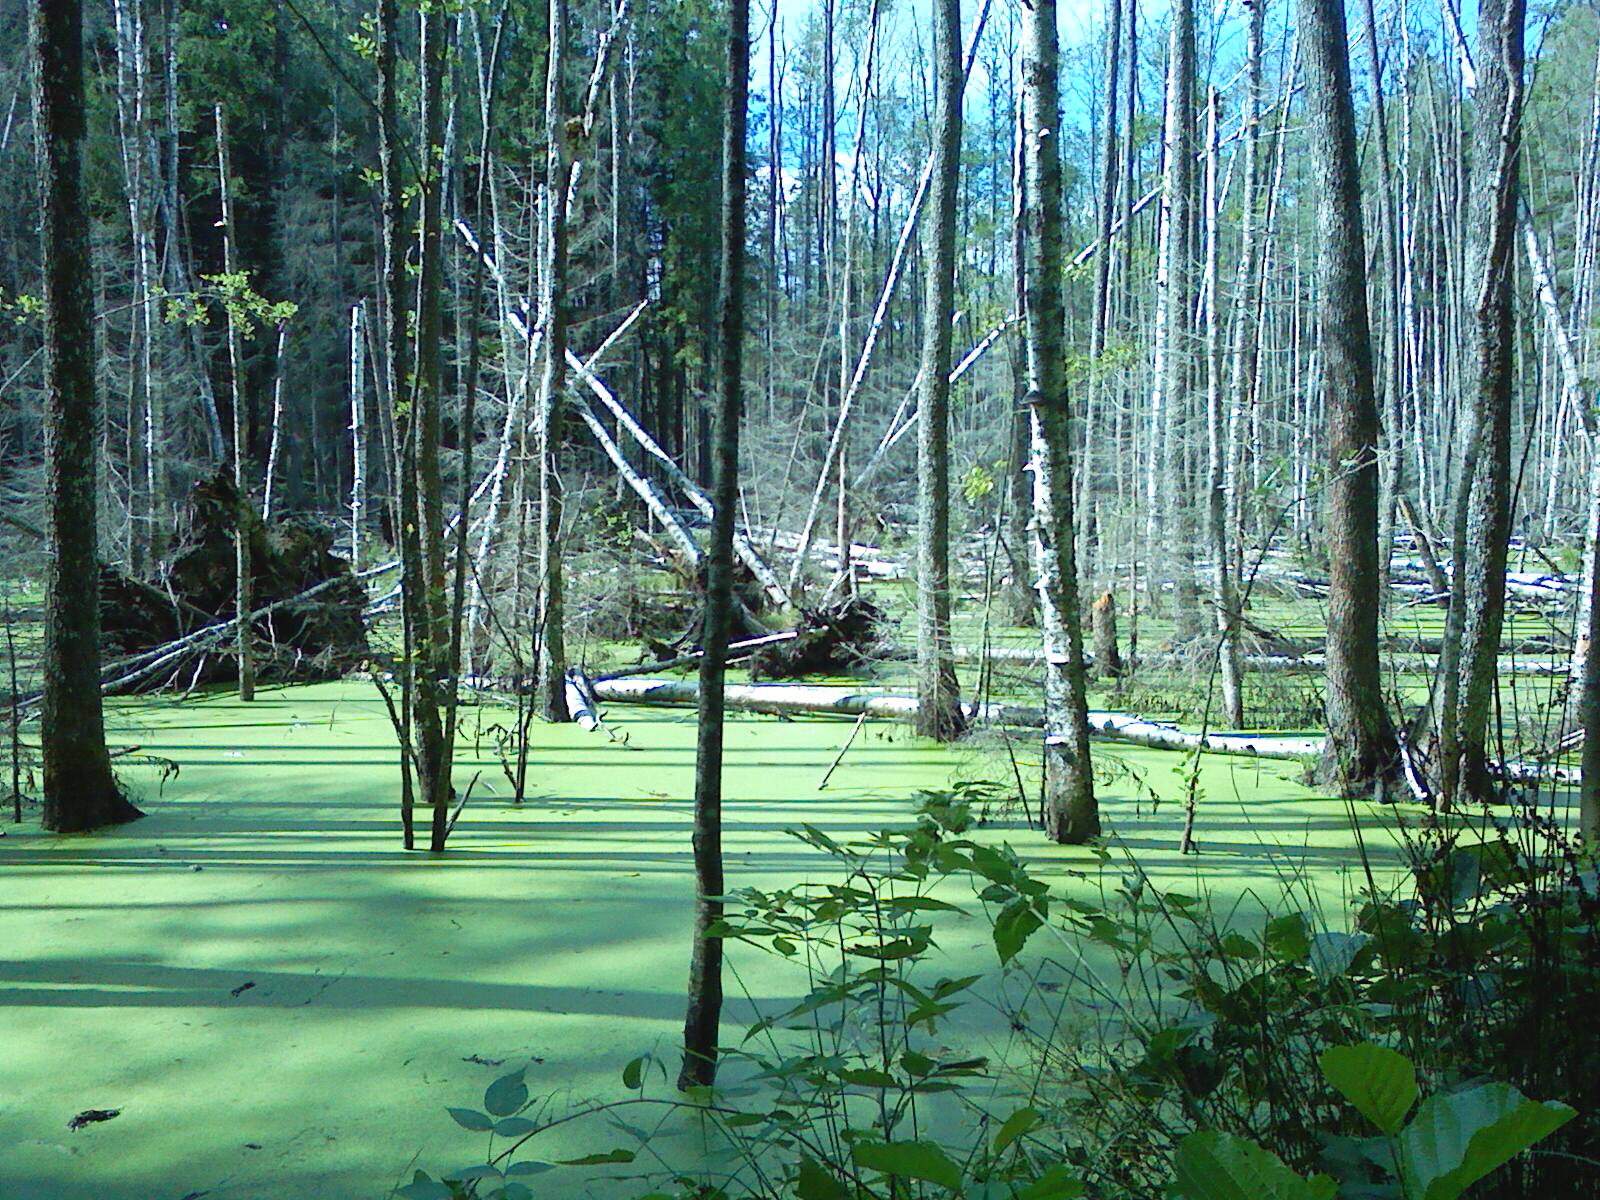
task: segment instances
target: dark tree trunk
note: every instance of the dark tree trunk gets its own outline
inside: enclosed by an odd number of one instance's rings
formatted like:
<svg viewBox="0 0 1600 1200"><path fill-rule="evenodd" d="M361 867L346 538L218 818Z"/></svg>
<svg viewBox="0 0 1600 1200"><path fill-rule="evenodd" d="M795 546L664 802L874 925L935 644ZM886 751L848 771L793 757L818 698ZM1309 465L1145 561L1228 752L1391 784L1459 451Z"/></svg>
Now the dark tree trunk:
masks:
<svg viewBox="0 0 1600 1200"><path fill-rule="evenodd" d="M78 0L36 0L30 7L38 184L42 213L44 282L46 475L49 549L46 577L42 723L43 825L52 831L75 832L132 819L141 814L121 793L112 773L105 737L100 685L96 477L100 428L96 394L90 230L81 187L82 145L86 135L81 8Z"/></svg>
<svg viewBox="0 0 1600 1200"><path fill-rule="evenodd" d="M738 466L744 324L745 173L749 59L748 0L731 0L729 13L727 87L723 152L723 198L719 327L721 350L717 397L713 490L714 515L707 567L704 646L699 675L695 804L693 842L696 882L694 933L685 1024L684 1057L678 1081L680 1089L713 1083L722 997L722 941L710 932L722 915L724 884L721 842L721 819L725 665L734 604L733 539L738 490Z"/></svg>
<svg viewBox="0 0 1600 1200"><path fill-rule="evenodd" d="M1469 437L1478 440L1477 473L1462 476L1460 503L1467 504L1465 553L1454 560L1464 565L1458 599L1462 606L1460 692L1456 730L1459 746L1455 770L1446 765L1447 799L1458 793L1487 799L1492 793L1488 747L1504 606L1508 540L1511 529L1511 486L1514 328L1513 296L1525 13L1524 0L1482 0L1478 21L1478 85L1475 95L1471 242L1468 248L1470 378L1476 382L1470 393Z"/></svg>
<svg viewBox="0 0 1600 1200"><path fill-rule="evenodd" d="M415 507L405 509L420 543L412 557L414 572L405 585L417 590L416 676L413 719L419 790L432 812L430 850L437 853L445 848L452 796L451 749L445 739L445 699L448 692L449 602L445 571L444 502L439 453L442 433L442 300L443 275L441 195L446 165L443 161L443 86L447 62L446 23L442 9L436 6L422 13L421 68L424 182L420 192L422 213L415 370L410 436L413 449L411 469Z"/></svg>
<svg viewBox="0 0 1600 1200"><path fill-rule="evenodd" d="M1397 738L1383 697L1378 644L1380 580L1378 556L1378 423L1365 280L1365 251L1344 0L1298 0L1300 39L1304 56L1314 190L1317 200L1319 343L1323 358L1323 384L1329 431L1328 548L1331 562L1328 607L1326 720L1329 734L1319 775L1322 782L1346 795L1382 795L1397 769Z"/></svg>
<svg viewBox="0 0 1600 1200"><path fill-rule="evenodd" d="M933 54L936 74L932 172L925 237L925 287L918 431L918 697L917 732L944 741L958 736L965 727L952 651L950 614L948 410L961 123L962 68L959 43L960 0L934 0Z"/></svg>
<svg viewBox="0 0 1600 1200"><path fill-rule="evenodd" d="M379 0L377 52L380 163L382 176L381 211L383 262L382 268L383 390L393 428L388 447L388 478L392 485L398 481L403 518L393 523L401 541L406 577L414 574L416 539L406 533L413 524L408 465L411 421L407 396L406 311L403 181L399 159L397 84L398 0ZM414 805L411 734L415 665L412 653L418 596L414 588L402 589L403 649L398 672L402 695L397 713L401 746L401 817L404 849L414 849L413 809Z"/></svg>

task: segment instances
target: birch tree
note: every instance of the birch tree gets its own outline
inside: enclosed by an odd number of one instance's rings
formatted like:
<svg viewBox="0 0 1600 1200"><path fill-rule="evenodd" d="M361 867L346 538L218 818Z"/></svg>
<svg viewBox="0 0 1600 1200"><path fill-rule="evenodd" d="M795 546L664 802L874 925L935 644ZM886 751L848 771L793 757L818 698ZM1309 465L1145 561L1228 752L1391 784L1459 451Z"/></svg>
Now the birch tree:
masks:
<svg viewBox="0 0 1600 1200"><path fill-rule="evenodd" d="M1032 540L1045 658L1044 803L1046 833L1054 842L1082 844L1100 833L1090 755L1073 513L1072 420L1067 382L1062 285L1061 153L1057 19L1055 0L1036 0L1023 14L1024 277L1032 486Z"/></svg>

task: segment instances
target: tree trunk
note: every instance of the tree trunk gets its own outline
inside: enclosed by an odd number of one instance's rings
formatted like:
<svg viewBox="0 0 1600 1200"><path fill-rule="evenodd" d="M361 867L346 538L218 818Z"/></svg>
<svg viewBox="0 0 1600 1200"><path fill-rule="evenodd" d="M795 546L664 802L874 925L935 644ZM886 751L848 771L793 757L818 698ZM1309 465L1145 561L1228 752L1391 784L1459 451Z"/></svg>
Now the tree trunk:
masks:
<svg viewBox="0 0 1600 1200"><path fill-rule="evenodd" d="M722 941L710 933L722 915L723 877L721 821L725 666L733 609L733 537L738 490L739 425L742 407L744 268L746 212L745 173L749 61L748 0L731 0L729 11L727 89L723 143L721 285L719 312L720 358L717 394L713 491L714 513L707 573L704 633L699 675L693 848L696 878L694 932L685 1023L684 1057L678 1080L679 1089L710 1085L714 1080L722 994Z"/></svg>
<svg viewBox="0 0 1600 1200"><path fill-rule="evenodd" d="M1589 592L1586 605L1587 624L1579 630L1584 659L1584 668L1581 678L1581 700L1577 706L1584 737L1582 755L1583 782L1580 792L1580 832L1590 848L1600 843L1600 605L1595 594L1600 575L1590 570L1585 579ZM1588 541L1591 545L1600 543L1600 468L1591 473Z"/></svg>
<svg viewBox="0 0 1600 1200"><path fill-rule="evenodd" d="M413 504L402 506L417 542L411 555L413 572L405 586L416 591L415 655L418 667L413 696L413 726L418 787L431 812L430 850L436 854L445 848L453 791L451 781L451 748L446 737L450 634L444 544L446 522L439 454L442 430L442 192L445 185L443 91L447 59L446 24L442 9L436 6L422 12L420 48L423 181L420 189L421 215L415 362L409 434Z"/></svg>
<svg viewBox="0 0 1600 1200"><path fill-rule="evenodd" d="M1124 674L1124 665L1118 645L1115 596L1112 592L1106 591L1092 605L1093 662L1096 675L1103 680L1116 680Z"/></svg>
<svg viewBox="0 0 1600 1200"><path fill-rule="evenodd" d="M1219 203L1217 181L1219 93L1211 88L1207 108L1207 146L1205 200L1205 266L1204 270L1207 431L1207 533L1211 560L1213 617L1218 637L1217 653L1224 720L1233 729L1244 725L1241 660L1238 635L1238 613L1228 531L1226 447L1222 392L1218 282Z"/></svg>
<svg viewBox="0 0 1600 1200"><path fill-rule="evenodd" d="M567 253L567 202L571 165L567 150L563 88L567 18L567 0L549 0L549 44L546 74L546 142L544 225L542 232L541 311L543 330L541 372L535 420L539 480L538 527L539 592L537 689L542 713L549 721L568 721L565 689L564 590L560 535L563 508L557 458L561 440L566 361L566 299L564 294Z"/></svg>
<svg viewBox="0 0 1600 1200"><path fill-rule="evenodd" d="M81 183L82 146L86 135L81 7L78 0L37 0L29 6L33 66L37 180L41 207L45 334L46 494L50 553L46 564L41 731L44 828L73 833L140 816L116 785L106 744L100 686L97 526L97 474L100 421L96 396L90 229Z"/></svg>
<svg viewBox="0 0 1600 1200"><path fill-rule="evenodd" d="M1384 795L1397 773L1398 741L1383 697L1378 646L1379 609L1377 415L1365 282L1365 254L1344 0L1297 0L1301 46L1304 53L1313 176L1317 201L1319 346L1329 434L1328 545L1330 559L1326 714L1328 738L1319 769L1320 781L1346 795Z"/></svg>
<svg viewBox="0 0 1600 1200"><path fill-rule="evenodd" d="M936 85L929 220L925 227L925 284L918 439L918 710L917 729L922 735L946 741L960 735L964 724L951 645L950 621L948 409L961 122L962 69L959 48L960 0L933 0L933 51Z"/></svg>
<svg viewBox="0 0 1600 1200"><path fill-rule="evenodd" d="M255 676L251 624L243 618L252 610L251 587L251 531L256 519L250 496L249 457L249 394L241 346L239 302L231 293L225 299L227 339L231 388L233 481L238 498L235 535L236 559L236 646L239 700L248 702L254 700ZM228 288L235 287L238 270L235 251L237 240L234 224L226 121L223 107L219 104L214 109L224 268Z"/></svg>
<svg viewBox="0 0 1600 1200"><path fill-rule="evenodd" d="M1058 843L1081 844L1100 834L1090 757L1073 515L1072 424L1066 369L1061 271L1062 225L1057 25L1055 0L1036 0L1023 14L1023 82L1025 169L1025 286L1033 481L1033 545L1045 656L1044 799L1046 835Z"/></svg>
<svg viewBox="0 0 1600 1200"><path fill-rule="evenodd" d="M382 180L381 211L383 253L382 296L384 395L391 417L388 476L399 493L394 525L401 544L404 582L421 575L415 527L414 475L411 470L411 411L407 382L406 307L404 219L404 181L399 160L403 150L399 139L397 107L398 0L378 0L376 63L378 76L379 150ZM414 849L412 713L417 670L413 651L419 599L418 588L402 586L402 653L397 669L401 690L399 724L401 783L401 820L404 849Z"/></svg>
<svg viewBox="0 0 1600 1200"><path fill-rule="evenodd" d="M1487 742L1495 700L1496 670L1505 601L1507 546L1510 533L1514 346L1513 299L1516 212L1519 171L1525 0L1482 0L1478 22L1478 67L1473 138L1472 237L1468 255L1470 379L1468 438L1478 440L1478 471L1460 475L1458 504L1467 504L1465 549L1454 547L1458 581L1452 595L1452 612L1461 605L1460 701L1455 730L1459 763L1445 764L1447 800L1461 794L1485 799L1492 793Z"/></svg>

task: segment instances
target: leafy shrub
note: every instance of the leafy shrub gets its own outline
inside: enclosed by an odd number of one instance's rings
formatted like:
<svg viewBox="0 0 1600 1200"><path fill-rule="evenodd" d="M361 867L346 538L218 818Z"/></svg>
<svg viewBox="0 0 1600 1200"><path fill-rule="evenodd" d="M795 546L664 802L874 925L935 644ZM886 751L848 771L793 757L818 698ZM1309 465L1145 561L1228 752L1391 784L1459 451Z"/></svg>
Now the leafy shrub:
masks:
<svg viewBox="0 0 1600 1200"><path fill-rule="evenodd" d="M970 840L972 790L926 795L916 826L844 845L808 826L795 835L834 860L837 880L731 896L720 935L802 965L810 985L800 1000L761 1017L723 1056L717 1089L656 1095L672 1073L647 1055L623 1068L626 1098L559 1110L515 1072L492 1083L479 1108L449 1110L458 1125L487 1139L481 1159L438 1180L421 1174L400 1193L418 1200L531 1196L531 1175L600 1167L635 1172L629 1181L648 1196L854 1200L951 1195L1015 1200L1250 1197L1451 1200L1487 1179L1496 1197L1584 1195L1595 1133L1596 1031L1580 1007L1597 990L1592 874L1562 841L1558 824L1529 812L1503 827L1452 828L1448 816L1402 831L1411 866L1399 886L1381 888L1374 871L1346 929L1323 920L1307 880L1286 872L1272 913L1220 912L1200 897L1157 889L1135 863L1095 901L1053 894L1010 850ZM947 977L936 973L936 922L981 908L1000 968L981 976ZM972 1057L951 1046L950 1015L973 1002L998 1005L1016 1038L1005 1062ZM533 1158L541 1134L582 1120L621 1132L626 1144L562 1162ZM693 1165L671 1168L672 1130L695 1130ZM977 904L964 908L945 899L951 883L970 882ZM629 1108L661 1115L646 1131L621 1117Z"/></svg>

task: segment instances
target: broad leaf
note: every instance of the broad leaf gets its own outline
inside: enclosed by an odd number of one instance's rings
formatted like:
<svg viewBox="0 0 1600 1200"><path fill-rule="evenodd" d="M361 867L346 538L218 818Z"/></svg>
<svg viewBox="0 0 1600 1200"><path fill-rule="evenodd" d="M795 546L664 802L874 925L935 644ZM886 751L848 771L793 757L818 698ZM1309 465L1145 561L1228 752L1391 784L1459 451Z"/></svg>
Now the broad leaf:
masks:
<svg viewBox="0 0 1600 1200"><path fill-rule="evenodd" d="M619 1148L612 1151L588 1155L573 1159L557 1160L560 1165L567 1166L584 1166L631 1163L635 1157L634 1151Z"/></svg>
<svg viewBox="0 0 1600 1200"><path fill-rule="evenodd" d="M1024 1107L1011 1114L1001 1126L994 1139L994 1152L1000 1154L1017 1139L1037 1127L1041 1119L1039 1112L1031 1107Z"/></svg>
<svg viewBox="0 0 1600 1200"><path fill-rule="evenodd" d="M487 1112L498 1117L512 1116L527 1104L530 1095L521 1071L499 1078L489 1085L484 1094L484 1105Z"/></svg>
<svg viewBox="0 0 1600 1200"><path fill-rule="evenodd" d="M1491 1083L1427 1099L1399 1138L1399 1161L1410 1195L1417 1200L1455 1200L1477 1181L1553 1132L1575 1115L1575 1110L1561 1103L1530 1101L1512 1086L1502 1083Z"/></svg>
<svg viewBox="0 0 1600 1200"><path fill-rule="evenodd" d="M1085 1186L1082 1180L1063 1165L1058 1164L1048 1168L1036 1179L1015 1193L1015 1200L1071 1200L1084 1194Z"/></svg>
<svg viewBox="0 0 1600 1200"><path fill-rule="evenodd" d="M490 1116L472 1109L451 1107L446 1110L461 1128L474 1132L491 1132L494 1128L494 1121Z"/></svg>
<svg viewBox="0 0 1600 1200"><path fill-rule="evenodd" d="M899 1177L923 1180L953 1191L961 1185L961 1170L938 1145L926 1142L909 1141L896 1143L862 1142L853 1148L853 1159L858 1166Z"/></svg>
<svg viewBox="0 0 1600 1200"><path fill-rule="evenodd" d="M1369 1041L1357 1045L1335 1046L1323 1053L1319 1060L1323 1074L1338 1091L1384 1134L1393 1136L1399 1133L1419 1094L1414 1064L1404 1055Z"/></svg>
<svg viewBox="0 0 1600 1200"><path fill-rule="evenodd" d="M442 1182L435 1181L418 1170L412 1182L397 1189L395 1195L406 1200L452 1200L452 1193L450 1188Z"/></svg>
<svg viewBox="0 0 1600 1200"><path fill-rule="evenodd" d="M1320 1174L1308 1179L1297 1174L1275 1154L1244 1139L1224 1133L1202 1131L1183 1138L1174 1157L1174 1194L1188 1200L1333 1200L1338 1188L1335 1180Z"/></svg>
<svg viewBox="0 0 1600 1200"><path fill-rule="evenodd" d="M1002 965L1007 963L1019 953L1028 939L1043 923L1032 900L1019 896L1004 906L996 918L993 931L994 942Z"/></svg>
<svg viewBox="0 0 1600 1200"><path fill-rule="evenodd" d="M846 1200L847 1190L830 1172L809 1155L802 1155L795 1189L798 1200Z"/></svg>

